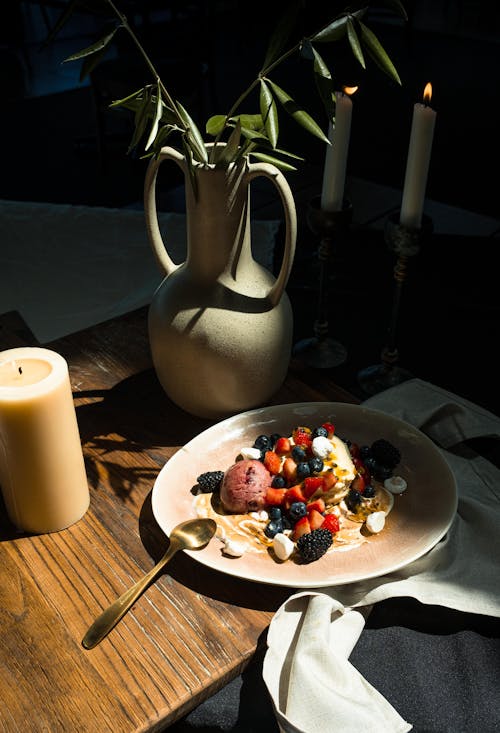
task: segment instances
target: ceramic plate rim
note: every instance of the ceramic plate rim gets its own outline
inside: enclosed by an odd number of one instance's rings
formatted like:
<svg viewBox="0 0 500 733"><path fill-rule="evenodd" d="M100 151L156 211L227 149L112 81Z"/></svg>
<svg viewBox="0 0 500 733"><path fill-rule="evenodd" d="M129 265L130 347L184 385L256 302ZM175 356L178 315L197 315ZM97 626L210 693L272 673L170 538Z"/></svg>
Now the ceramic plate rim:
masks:
<svg viewBox="0 0 500 733"><path fill-rule="evenodd" d="M242 434L242 426L254 425L253 435L275 431L257 427L286 419L297 424L300 416L304 425L317 414L365 418L377 423L387 425L418 444L435 467L445 487L446 503L439 510L442 514L436 526L427 538L417 544L414 549L408 548L400 559L389 559L380 567L345 574L341 577L329 574L322 578L313 570L313 576L303 577L303 570L295 574L290 570L280 576L281 565L266 557L257 570L246 568L242 558L228 558L221 554L213 555L209 551L216 538L202 551L184 551L200 563L227 575L259 583L297 588L323 587L348 584L370 579L396 571L426 554L441 540L449 529L456 513L458 499L455 478L443 455L430 439L417 428L402 419L371 407L343 402L297 402L253 409L221 420L198 434L176 452L162 467L154 482L151 499L153 515L166 536L178 522L195 515L194 510L187 516L175 516L175 489L170 489L170 477L192 456L204 455L200 449L219 434L224 437L223 444L231 444L233 436ZM179 490L186 493L179 496L184 503L193 499L189 489L197 482L191 479ZM222 467L206 465L203 470L214 470ZM307 567L312 568L323 562L323 558ZM305 567L286 563L297 568ZM269 567L276 572L270 574Z"/></svg>

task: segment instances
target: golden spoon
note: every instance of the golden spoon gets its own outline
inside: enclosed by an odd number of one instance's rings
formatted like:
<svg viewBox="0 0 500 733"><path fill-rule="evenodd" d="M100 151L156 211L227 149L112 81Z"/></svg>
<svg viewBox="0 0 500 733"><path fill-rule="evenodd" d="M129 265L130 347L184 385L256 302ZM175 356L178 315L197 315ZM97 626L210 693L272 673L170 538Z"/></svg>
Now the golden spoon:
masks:
<svg viewBox="0 0 500 733"><path fill-rule="evenodd" d="M164 567L179 550L188 549L201 549L206 546L215 533L217 526L214 520L206 518L199 518L182 522L173 529L169 538L169 546L166 552L159 562L141 579L126 591L103 612L93 623L89 628L82 641L83 648L90 649L95 647L114 627L148 587L161 573Z"/></svg>

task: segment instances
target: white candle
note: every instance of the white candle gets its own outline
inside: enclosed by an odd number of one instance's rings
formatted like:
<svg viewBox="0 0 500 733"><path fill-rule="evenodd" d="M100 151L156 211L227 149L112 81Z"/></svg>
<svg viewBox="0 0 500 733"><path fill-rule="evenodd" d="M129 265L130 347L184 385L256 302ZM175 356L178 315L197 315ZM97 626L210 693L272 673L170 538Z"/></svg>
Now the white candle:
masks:
<svg viewBox="0 0 500 733"><path fill-rule="evenodd" d="M327 146L323 178L321 200L321 209L327 211L341 211L343 207L347 161L351 127L352 109L352 102L348 94L338 91L336 95L335 126L329 123L328 137L331 144ZM351 89L355 91L357 87Z"/></svg>
<svg viewBox="0 0 500 733"><path fill-rule="evenodd" d="M67 527L82 517L88 509L90 496L69 377L67 363L61 355L44 348L25 347L0 352L0 485L9 517L15 526L24 532L39 533L58 531Z"/></svg>
<svg viewBox="0 0 500 733"><path fill-rule="evenodd" d="M436 112L427 103L431 100L432 90L431 84L427 84L424 93L424 104L416 103L414 107L412 124L400 215L400 224L409 228L419 229L421 225L434 131L436 116Z"/></svg>

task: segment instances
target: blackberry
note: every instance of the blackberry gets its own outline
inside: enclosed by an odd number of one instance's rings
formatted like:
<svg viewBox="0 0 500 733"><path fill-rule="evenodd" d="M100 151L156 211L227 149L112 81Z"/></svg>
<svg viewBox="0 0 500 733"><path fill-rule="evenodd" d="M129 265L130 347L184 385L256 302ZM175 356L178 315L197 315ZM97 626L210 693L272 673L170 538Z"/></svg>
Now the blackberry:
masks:
<svg viewBox="0 0 500 733"><path fill-rule="evenodd" d="M203 473L197 477L197 481L198 487L202 493L208 493L218 491L224 476L224 471L212 471Z"/></svg>
<svg viewBox="0 0 500 733"><path fill-rule="evenodd" d="M384 438L380 438L372 443L371 448L371 455L378 464L392 469L397 466L401 459L401 455L399 450L394 445Z"/></svg>
<svg viewBox="0 0 500 733"><path fill-rule="evenodd" d="M311 562L317 560L325 554L330 547L333 541L333 534L327 529L317 528L308 533L302 535L297 542L297 549L302 559L306 562Z"/></svg>

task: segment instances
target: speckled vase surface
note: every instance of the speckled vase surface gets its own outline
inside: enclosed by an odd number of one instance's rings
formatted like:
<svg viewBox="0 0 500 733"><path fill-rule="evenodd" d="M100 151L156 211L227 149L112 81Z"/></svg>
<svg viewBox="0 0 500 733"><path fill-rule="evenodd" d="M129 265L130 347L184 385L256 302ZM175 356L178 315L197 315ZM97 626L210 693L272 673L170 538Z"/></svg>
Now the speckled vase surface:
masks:
<svg viewBox="0 0 500 733"><path fill-rule="evenodd" d="M267 163L250 163L245 159L226 168L197 165L196 170L196 195L193 190L184 157L174 149L165 146L157 159L150 161L145 181L145 212L149 241L165 277L155 293L149 311L149 339L154 366L161 385L170 399L187 412L200 417L218 419L265 404L284 381L291 356L293 324L292 310L285 290L293 262L296 240L296 213L293 197L285 178L277 168ZM277 278L253 259L250 228L250 182L258 176L265 176L274 184L283 204L285 227L285 242L282 262ZM164 243L159 229L156 206L156 183L159 166L166 160L174 161L184 171L186 183L187 256L181 264L174 263L168 253L168 240Z"/></svg>

